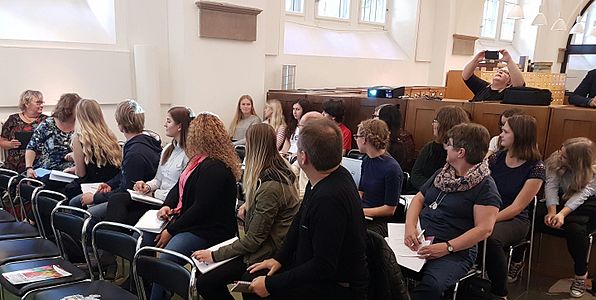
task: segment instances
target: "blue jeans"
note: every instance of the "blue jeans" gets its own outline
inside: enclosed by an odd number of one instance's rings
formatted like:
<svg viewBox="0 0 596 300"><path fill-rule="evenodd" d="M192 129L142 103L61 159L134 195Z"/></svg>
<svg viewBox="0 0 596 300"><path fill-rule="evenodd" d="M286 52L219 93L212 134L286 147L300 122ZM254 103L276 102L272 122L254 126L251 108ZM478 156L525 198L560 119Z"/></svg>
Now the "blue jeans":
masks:
<svg viewBox="0 0 596 300"><path fill-rule="evenodd" d="M95 219L99 220L103 220L105 217L107 210L107 202L96 204L90 207L83 207L82 203L81 202L82 194L79 195L74 197L69 201L69 206L85 209L87 209Z"/></svg>
<svg viewBox="0 0 596 300"><path fill-rule="evenodd" d="M177 252L188 257L196 250L205 249L211 246L206 240L190 232L182 232L173 236L166 246L165 249ZM151 293L150 300L158 300L165 299L165 290L160 286L154 283ZM154 240L157 235L153 233L143 232L143 246L154 245ZM179 264L183 264L185 261L170 255L164 254L159 257L173 261Z"/></svg>

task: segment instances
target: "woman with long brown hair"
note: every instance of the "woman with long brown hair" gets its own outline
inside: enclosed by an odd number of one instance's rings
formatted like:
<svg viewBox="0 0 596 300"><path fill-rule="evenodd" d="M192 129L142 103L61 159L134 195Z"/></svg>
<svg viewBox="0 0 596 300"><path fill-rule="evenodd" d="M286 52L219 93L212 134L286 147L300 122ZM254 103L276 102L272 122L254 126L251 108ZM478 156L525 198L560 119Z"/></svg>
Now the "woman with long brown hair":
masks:
<svg viewBox="0 0 596 300"><path fill-rule="evenodd" d="M150 233L145 233L144 241L149 242L154 241L157 247L175 251L187 256L191 255L194 250L204 249L234 237L237 232L237 225L235 213L236 193L236 183L241 177L240 163L223 123L218 116L211 113L202 112L190 124L187 140L187 146L185 151L190 160L188 164L182 172L179 180L169 193L162 207L157 214L158 218L170 221L164 230L156 236ZM163 289L159 286L154 284L151 299L163 299ZM175 257L163 254L162 258L178 261Z"/></svg>
<svg viewBox="0 0 596 300"><path fill-rule="evenodd" d="M234 144L235 145L243 145L246 143L245 139L245 135L247 130L250 125L256 124L261 122L261 120L255 112L253 98L249 95L243 95L239 98L235 115L230 125L229 129L229 133Z"/></svg>
<svg viewBox="0 0 596 300"><path fill-rule="evenodd" d="M544 217L544 223L549 227L564 230L567 243L567 248L573 259L575 277L570 288L570 296L577 298L581 297L585 292L586 288L585 281L588 274L587 257L589 246L588 233L596 229L596 144L587 137L570 138L564 142L560 150L552 154L546 162L546 185L545 192L547 213Z"/></svg>
<svg viewBox="0 0 596 300"><path fill-rule="evenodd" d="M247 135L246 169L243 177L244 189L246 193L246 201L241 210L241 217L245 220L244 229L245 235L230 245L222 247L216 251L200 250L193 253L193 257L208 263L225 260L237 256L238 257L218 268L197 278L197 288L203 299L233 299L225 285L242 278L248 266L273 256L279 249L291 224L292 220L298 209L299 204L294 175L288 162L278 152L276 148L276 137L272 128L265 124L255 124L248 129Z"/></svg>

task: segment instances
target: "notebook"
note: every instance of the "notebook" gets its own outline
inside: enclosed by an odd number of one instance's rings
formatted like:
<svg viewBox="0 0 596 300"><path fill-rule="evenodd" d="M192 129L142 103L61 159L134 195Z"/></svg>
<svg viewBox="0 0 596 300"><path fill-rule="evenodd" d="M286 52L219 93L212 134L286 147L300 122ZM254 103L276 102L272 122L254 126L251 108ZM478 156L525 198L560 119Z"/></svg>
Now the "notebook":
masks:
<svg viewBox="0 0 596 300"><path fill-rule="evenodd" d="M49 179L51 180L69 183L79 178L77 175L55 170L52 170Z"/></svg>
<svg viewBox="0 0 596 300"><path fill-rule="evenodd" d="M238 256L235 256L228 259L222 261L211 263L200 262L193 257L193 260L197 266L200 272L204 274L216 268L237 257ZM218 250L221 247L231 244L237 240L238 240L238 236L213 246L207 249L207 250L214 251Z"/></svg>
<svg viewBox="0 0 596 300"><path fill-rule="evenodd" d="M157 214L159 210L148 210L139 220L134 227L140 230L152 233L160 233L167 225L167 220L158 219Z"/></svg>
<svg viewBox="0 0 596 300"><path fill-rule="evenodd" d="M158 199L145 194L140 193L136 191L128 189L127 191L128 191L131 196L132 200L148 204L159 206L163 205L164 200Z"/></svg>
<svg viewBox="0 0 596 300"><path fill-rule="evenodd" d="M357 186L358 186L360 182L361 170L362 160L344 157L342 159L342 166L348 170L352 176L356 185Z"/></svg>

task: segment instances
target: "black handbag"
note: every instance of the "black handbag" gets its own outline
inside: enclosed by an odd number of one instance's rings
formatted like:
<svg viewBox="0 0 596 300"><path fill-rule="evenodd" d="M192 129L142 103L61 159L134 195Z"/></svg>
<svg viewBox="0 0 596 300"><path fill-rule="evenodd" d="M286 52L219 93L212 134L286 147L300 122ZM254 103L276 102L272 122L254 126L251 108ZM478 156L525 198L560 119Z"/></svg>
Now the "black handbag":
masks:
<svg viewBox="0 0 596 300"><path fill-rule="evenodd" d="M552 100L552 95L551 91L547 89L543 89L528 87L511 87L506 89L502 103L507 104L534 105L549 106Z"/></svg>
<svg viewBox="0 0 596 300"><path fill-rule="evenodd" d="M467 279L461 282L457 297L458 299L475 300L491 300L496 298L491 292L491 283L486 279L481 278L476 276Z"/></svg>

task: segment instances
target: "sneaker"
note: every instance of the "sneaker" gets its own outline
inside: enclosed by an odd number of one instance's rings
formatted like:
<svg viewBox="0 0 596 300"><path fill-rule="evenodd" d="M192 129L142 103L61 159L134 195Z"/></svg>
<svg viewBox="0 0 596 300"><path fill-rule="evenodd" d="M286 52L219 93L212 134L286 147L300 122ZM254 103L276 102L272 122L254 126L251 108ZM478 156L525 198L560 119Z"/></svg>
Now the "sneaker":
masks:
<svg viewBox="0 0 596 300"><path fill-rule="evenodd" d="M570 289L570 296L574 298L579 298L583 296L586 290L585 279L579 279L575 278L572 282Z"/></svg>
<svg viewBox="0 0 596 300"><path fill-rule="evenodd" d="M510 266L509 265L509 269L507 277L507 282L509 283L513 283L517 282L520 278L522 276L520 276L524 268L524 266L523 262L519 262L519 263L512 262Z"/></svg>

